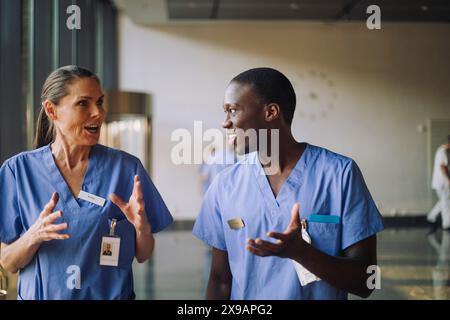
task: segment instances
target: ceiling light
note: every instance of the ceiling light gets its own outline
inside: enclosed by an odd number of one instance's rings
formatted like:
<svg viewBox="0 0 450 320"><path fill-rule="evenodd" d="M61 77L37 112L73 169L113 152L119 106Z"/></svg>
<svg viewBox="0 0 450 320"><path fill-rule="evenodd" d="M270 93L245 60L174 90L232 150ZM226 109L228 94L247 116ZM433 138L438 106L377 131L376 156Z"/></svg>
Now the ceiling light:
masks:
<svg viewBox="0 0 450 320"><path fill-rule="evenodd" d="M299 5L296 3L290 3L289 6L292 10L297 10L299 9Z"/></svg>

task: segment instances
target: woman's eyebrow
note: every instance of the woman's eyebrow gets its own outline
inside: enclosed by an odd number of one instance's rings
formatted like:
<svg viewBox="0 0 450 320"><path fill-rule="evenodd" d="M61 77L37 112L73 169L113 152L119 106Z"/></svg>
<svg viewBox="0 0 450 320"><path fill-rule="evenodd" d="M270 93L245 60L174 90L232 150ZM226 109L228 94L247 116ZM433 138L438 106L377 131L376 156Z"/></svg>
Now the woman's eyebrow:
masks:
<svg viewBox="0 0 450 320"><path fill-rule="evenodd" d="M87 100L94 99L92 97L88 96L78 96L77 99L89 99Z"/></svg>
<svg viewBox="0 0 450 320"><path fill-rule="evenodd" d="M85 99L90 100L94 99L93 97L89 96L80 96L76 99ZM104 95L100 96L97 100L100 100L104 98Z"/></svg>

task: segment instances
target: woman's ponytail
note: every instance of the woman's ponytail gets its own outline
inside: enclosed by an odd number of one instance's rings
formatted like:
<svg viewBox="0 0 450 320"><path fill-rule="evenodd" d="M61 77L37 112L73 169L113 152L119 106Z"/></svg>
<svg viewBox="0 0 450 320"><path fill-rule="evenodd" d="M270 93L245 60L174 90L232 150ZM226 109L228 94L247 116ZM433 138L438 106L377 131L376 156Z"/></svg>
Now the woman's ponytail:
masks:
<svg viewBox="0 0 450 320"><path fill-rule="evenodd" d="M55 137L54 126L52 122L49 119L45 111L44 107L41 107L37 121L36 129L36 133L34 143L34 148L39 148L49 144L53 142Z"/></svg>

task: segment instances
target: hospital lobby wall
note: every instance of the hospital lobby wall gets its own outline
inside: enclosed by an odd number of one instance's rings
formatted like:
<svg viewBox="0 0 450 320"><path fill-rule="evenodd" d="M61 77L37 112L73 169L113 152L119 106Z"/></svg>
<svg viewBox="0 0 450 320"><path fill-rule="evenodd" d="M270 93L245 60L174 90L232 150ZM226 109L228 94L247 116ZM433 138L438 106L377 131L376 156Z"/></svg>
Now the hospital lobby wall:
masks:
<svg viewBox="0 0 450 320"><path fill-rule="evenodd" d="M292 81L297 94L297 108L294 116L293 131L296 139L325 147L353 158L360 166L368 186L380 210L385 217L420 217L430 210L433 204L429 184L429 155L427 151L427 119L450 118L450 92L447 87L450 80L450 41L450 26L443 24L395 24L383 23L381 30L369 31L363 22L321 24L292 22L269 23L261 22L185 24L170 26L145 26L134 24L127 16L119 15L119 87L123 90L136 90L150 93L154 96L153 137L153 178L176 220L191 220L195 218L201 202L201 191L198 174L198 164L175 165L171 159L171 150L176 143L170 140L173 130L184 128L193 132L194 121L202 121L203 132L209 128L219 128L223 118L222 104L224 91L230 79L242 71L253 67L268 66L279 69Z"/></svg>

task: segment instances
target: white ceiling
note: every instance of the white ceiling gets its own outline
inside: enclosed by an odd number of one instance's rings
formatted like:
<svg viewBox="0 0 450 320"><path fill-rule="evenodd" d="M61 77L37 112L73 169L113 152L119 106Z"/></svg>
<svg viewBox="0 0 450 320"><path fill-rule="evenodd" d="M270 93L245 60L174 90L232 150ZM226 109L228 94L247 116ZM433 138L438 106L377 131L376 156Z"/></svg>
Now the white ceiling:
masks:
<svg viewBox="0 0 450 320"><path fill-rule="evenodd" d="M412 22L450 22L450 0L114 0L115 5L136 23L147 25L183 22L206 22L244 20L257 20L276 21L280 20L313 21L334 21L363 20L367 19L366 7L375 3L381 7L381 17L383 21Z"/></svg>

